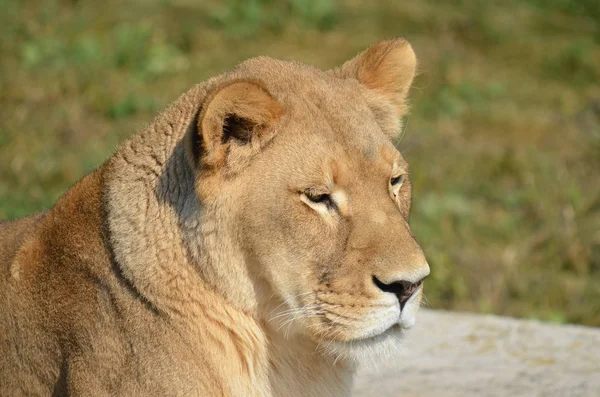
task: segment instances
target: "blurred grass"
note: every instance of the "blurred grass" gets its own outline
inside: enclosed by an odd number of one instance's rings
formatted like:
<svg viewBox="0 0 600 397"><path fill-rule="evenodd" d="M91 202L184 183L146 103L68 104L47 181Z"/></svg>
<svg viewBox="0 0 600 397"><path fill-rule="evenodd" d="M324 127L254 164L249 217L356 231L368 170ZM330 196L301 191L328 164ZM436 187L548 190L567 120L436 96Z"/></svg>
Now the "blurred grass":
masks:
<svg viewBox="0 0 600 397"><path fill-rule="evenodd" d="M223 3L187 0L144 0L95 2L80 0L15 1L0 0L0 141L0 219L20 217L51 206L65 189L104 161L118 143L150 121L157 112L193 84L222 71L251 56L266 55L303 61L325 68L337 65L379 39L397 35L407 36L420 56L421 72L412 91L412 113L400 147L411 164L415 188L412 226L430 261L433 272L426 291L431 307L478 311L600 326L600 2L593 0L526 0L522 1L432 0L418 2L306 0L231 0Z"/></svg>

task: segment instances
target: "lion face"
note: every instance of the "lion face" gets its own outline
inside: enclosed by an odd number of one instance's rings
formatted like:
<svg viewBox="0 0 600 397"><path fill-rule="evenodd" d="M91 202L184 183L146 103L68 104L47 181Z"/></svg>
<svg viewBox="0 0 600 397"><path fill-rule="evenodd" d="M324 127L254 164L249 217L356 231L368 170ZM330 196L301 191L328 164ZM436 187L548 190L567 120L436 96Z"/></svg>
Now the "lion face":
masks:
<svg viewBox="0 0 600 397"><path fill-rule="evenodd" d="M316 340L350 342L371 340L384 334L397 333L412 326L422 293L422 281L429 273L429 267L421 250L411 233L408 221L411 198L411 190L407 163L387 139L377 139L378 128L372 119L364 123L337 130L329 129L326 123L313 123L318 130L307 132L291 148L287 156L264 156L264 161L272 166L267 170L257 170L256 176L263 176L259 192L250 188L245 208L243 235L246 247L277 293L286 303L289 314L273 313L283 330L295 326ZM271 153L284 151L288 143L274 141ZM289 163L298 147L302 147L302 161ZM322 138L324 130L329 132L334 139ZM262 214L258 218L249 214Z"/></svg>
<svg viewBox="0 0 600 397"><path fill-rule="evenodd" d="M265 59L251 60L239 66L240 73L251 77L222 86L208 100L199 117L203 158L199 158L198 192L202 200L226 198L236 204L229 214L236 242L251 272L266 283L282 305L265 311L264 316L283 332L296 332L307 336L333 352L351 357L385 351L397 344L404 330L414 324L423 289L422 281L430 272L422 251L411 233L408 221L411 203L411 187L407 163L392 143L405 109L405 97L414 75L415 57L409 44L402 40L378 43L337 70L325 73L303 66Z"/></svg>

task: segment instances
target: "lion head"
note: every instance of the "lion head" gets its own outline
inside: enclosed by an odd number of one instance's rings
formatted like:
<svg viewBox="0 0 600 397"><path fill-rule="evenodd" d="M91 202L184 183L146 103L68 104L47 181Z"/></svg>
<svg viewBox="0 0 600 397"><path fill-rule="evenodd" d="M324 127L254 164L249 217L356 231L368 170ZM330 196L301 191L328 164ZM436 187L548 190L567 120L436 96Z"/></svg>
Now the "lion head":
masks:
<svg viewBox="0 0 600 397"><path fill-rule="evenodd" d="M404 330L414 324L423 291L423 280L430 270L424 255L410 230L411 185L407 163L393 144L406 109L406 97L415 73L416 57L410 45L403 38L378 43L337 69L325 72L302 64L265 58L255 58L242 63L235 71L213 83L185 140L186 155L195 175L195 191L204 208L220 208L205 233L224 227L236 255L243 257L247 273L263 287L260 314L282 331L302 334L334 352L355 358L374 351L384 351L397 344ZM269 302L280 302L276 310Z"/></svg>

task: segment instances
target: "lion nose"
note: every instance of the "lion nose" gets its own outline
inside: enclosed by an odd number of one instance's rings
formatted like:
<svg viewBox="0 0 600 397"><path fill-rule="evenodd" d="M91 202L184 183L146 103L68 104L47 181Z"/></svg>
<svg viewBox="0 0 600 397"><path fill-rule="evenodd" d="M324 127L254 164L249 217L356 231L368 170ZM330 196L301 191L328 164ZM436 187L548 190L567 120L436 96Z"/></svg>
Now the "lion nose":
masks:
<svg viewBox="0 0 600 397"><path fill-rule="evenodd" d="M409 299L421 285L425 277L414 283L409 281L403 280L395 281L391 283L387 284L381 281L375 276L373 276L373 282L378 288L384 292L390 292L395 294L399 301L402 310Z"/></svg>

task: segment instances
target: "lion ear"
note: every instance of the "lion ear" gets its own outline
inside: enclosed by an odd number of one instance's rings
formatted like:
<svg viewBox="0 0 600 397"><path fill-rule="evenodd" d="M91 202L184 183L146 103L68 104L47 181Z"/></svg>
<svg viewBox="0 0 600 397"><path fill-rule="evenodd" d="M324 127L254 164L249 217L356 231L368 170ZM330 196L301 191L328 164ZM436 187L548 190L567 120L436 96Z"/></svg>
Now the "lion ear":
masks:
<svg viewBox="0 0 600 397"><path fill-rule="evenodd" d="M229 171L234 171L249 161L274 135L274 126L283 113L283 108L262 86L260 82L248 81L237 81L217 88L206 99L196 121L198 125L188 133L187 146L188 158L195 167L216 169L227 166Z"/></svg>
<svg viewBox="0 0 600 397"><path fill-rule="evenodd" d="M377 117L381 119L392 118L395 125L390 126L393 130L392 134L395 135L399 132L400 120L407 110L407 95L415 75L417 64L417 58L410 44L403 37L379 42L370 47L345 63L340 67L330 72L338 78L354 78L375 93L374 97L382 98L388 104L383 104L375 98L367 98ZM378 120L386 125L392 120Z"/></svg>

